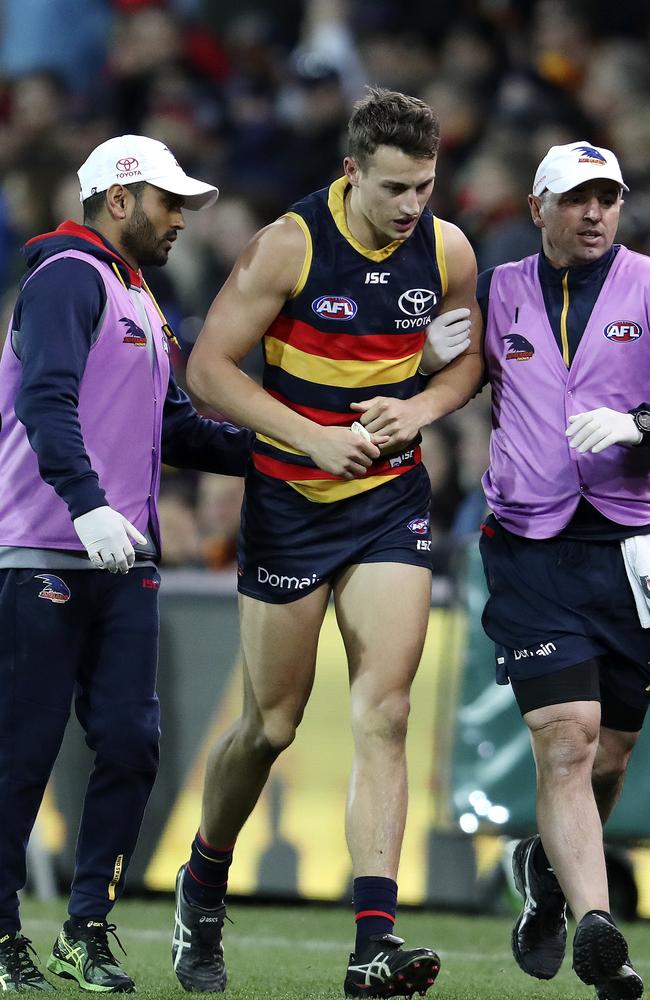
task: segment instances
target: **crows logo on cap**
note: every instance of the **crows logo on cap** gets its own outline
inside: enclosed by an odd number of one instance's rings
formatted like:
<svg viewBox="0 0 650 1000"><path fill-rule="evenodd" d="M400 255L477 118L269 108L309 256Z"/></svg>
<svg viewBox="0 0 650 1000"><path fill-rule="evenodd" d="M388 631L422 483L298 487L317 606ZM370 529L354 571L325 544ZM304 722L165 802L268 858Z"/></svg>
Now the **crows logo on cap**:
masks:
<svg viewBox="0 0 650 1000"><path fill-rule="evenodd" d="M586 162L590 163L603 164L607 162L605 158L599 150L589 145L581 145L574 148L574 151L582 153L583 155L579 157L578 162Z"/></svg>
<svg viewBox="0 0 650 1000"><path fill-rule="evenodd" d="M514 360L521 361L530 359L535 353L533 345L523 336L518 334L509 334L501 339L508 342L510 346L505 355L505 360Z"/></svg>
<svg viewBox="0 0 650 1000"><path fill-rule="evenodd" d="M49 574L39 574L34 579L44 580L45 584L37 597L51 601L56 604L65 603L71 598L71 591L62 579L57 576Z"/></svg>

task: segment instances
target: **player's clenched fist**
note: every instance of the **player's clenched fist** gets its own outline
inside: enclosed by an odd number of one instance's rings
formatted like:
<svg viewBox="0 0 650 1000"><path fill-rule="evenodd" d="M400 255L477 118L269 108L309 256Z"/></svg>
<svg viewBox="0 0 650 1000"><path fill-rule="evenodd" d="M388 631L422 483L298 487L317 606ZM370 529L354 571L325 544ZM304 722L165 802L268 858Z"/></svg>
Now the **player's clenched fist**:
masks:
<svg viewBox="0 0 650 1000"><path fill-rule="evenodd" d="M317 466L321 469L347 479L363 476L374 460L379 457L380 452L374 437L369 440L362 435L354 432L348 427L324 427L318 426L315 430L306 450ZM379 444L383 443L384 438L378 438Z"/></svg>

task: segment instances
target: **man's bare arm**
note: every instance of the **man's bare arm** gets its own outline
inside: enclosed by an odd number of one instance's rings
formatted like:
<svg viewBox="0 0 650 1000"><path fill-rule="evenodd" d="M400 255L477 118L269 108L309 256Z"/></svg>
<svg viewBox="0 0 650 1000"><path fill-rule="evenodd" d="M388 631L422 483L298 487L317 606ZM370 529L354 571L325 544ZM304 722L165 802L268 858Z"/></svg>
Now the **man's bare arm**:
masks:
<svg viewBox="0 0 650 1000"><path fill-rule="evenodd" d="M419 397L424 404L429 418L425 423L430 423L463 406L481 388L483 377L482 336L482 317L476 298L476 285L477 271L475 255L468 240L458 228L450 223L441 221L448 275L448 291L443 300L442 311L465 307L469 308L471 321L470 344L466 351L444 368L433 376Z"/></svg>

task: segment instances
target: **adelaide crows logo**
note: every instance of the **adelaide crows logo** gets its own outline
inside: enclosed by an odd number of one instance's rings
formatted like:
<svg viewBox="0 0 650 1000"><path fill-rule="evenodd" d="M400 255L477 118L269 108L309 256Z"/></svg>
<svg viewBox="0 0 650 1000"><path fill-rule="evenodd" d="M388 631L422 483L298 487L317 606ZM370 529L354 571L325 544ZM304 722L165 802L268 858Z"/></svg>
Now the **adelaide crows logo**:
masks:
<svg viewBox="0 0 650 1000"><path fill-rule="evenodd" d="M509 334L501 339L508 342L510 346L507 350L504 360L515 360L520 361L529 360L535 353L533 345L524 337L519 334Z"/></svg>
<svg viewBox="0 0 650 1000"><path fill-rule="evenodd" d="M39 598L49 600L57 604L67 603L71 596L70 590L63 580L57 576L50 574L39 574L34 579L44 580L45 585L38 595Z"/></svg>
<svg viewBox="0 0 650 1000"><path fill-rule="evenodd" d="M587 144L574 147L574 152L578 152L584 154L579 157L578 162L585 162L599 164L603 164L607 162L605 158L599 150Z"/></svg>
<svg viewBox="0 0 650 1000"><path fill-rule="evenodd" d="M144 331L131 319L127 317L121 317L120 322L125 324L127 330L127 334L123 339L123 343L132 344L136 346L141 346L146 347L147 341Z"/></svg>

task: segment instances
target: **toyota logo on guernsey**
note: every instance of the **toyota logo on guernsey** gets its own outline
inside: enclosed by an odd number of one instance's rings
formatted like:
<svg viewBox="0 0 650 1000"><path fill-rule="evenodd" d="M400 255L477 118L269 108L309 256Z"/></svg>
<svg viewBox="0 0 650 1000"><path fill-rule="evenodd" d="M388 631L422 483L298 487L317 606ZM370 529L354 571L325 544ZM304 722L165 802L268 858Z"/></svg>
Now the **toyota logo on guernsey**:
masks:
<svg viewBox="0 0 650 1000"><path fill-rule="evenodd" d="M436 293L427 289L418 288L416 289L410 289L402 294L398 301L400 310L410 316L419 316L434 306L437 301Z"/></svg>
<svg viewBox="0 0 650 1000"><path fill-rule="evenodd" d="M117 178L123 179L121 178L141 176L141 172L139 169L139 161L133 157L125 157L118 160L116 163Z"/></svg>
<svg viewBox="0 0 650 1000"><path fill-rule="evenodd" d="M432 320L431 312L437 302L437 294L430 289L417 288L408 290L401 294L398 300L398 305L401 311L410 318L394 320L396 329L409 329L426 327Z"/></svg>
<svg viewBox="0 0 650 1000"><path fill-rule="evenodd" d="M333 320L346 321L352 320L356 314L358 308L356 302L347 297L334 295L324 295L315 299L312 303L312 309L320 317Z"/></svg>

